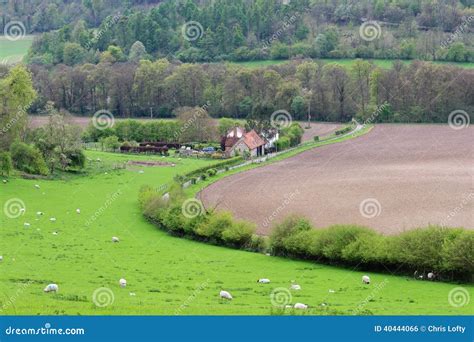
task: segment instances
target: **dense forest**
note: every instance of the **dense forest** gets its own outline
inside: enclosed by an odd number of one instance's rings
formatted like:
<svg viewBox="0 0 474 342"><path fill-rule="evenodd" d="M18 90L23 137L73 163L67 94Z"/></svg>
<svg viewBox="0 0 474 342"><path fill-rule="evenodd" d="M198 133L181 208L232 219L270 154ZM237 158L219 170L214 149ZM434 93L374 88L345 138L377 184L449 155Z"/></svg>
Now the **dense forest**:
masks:
<svg viewBox="0 0 474 342"><path fill-rule="evenodd" d="M271 59L286 59L294 57L329 58L369 58L474 61L472 30L474 15L471 0L365 0L359 1L337 0L270 0L166 1L94 0L70 1L10 0L4 7L1 26L5 26L11 20L21 20L27 32L45 32L35 43L29 57L30 63L43 64L68 64L95 63L108 58L121 62L137 56L153 60L164 57L175 58L185 62L233 60L237 61Z"/></svg>
<svg viewBox="0 0 474 342"><path fill-rule="evenodd" d="M86 115L102 109L109 110L119 117L170 117L181 107L206 106L207 111L214 117L224 116L236 118L246 118L250 116L269 116L274 110L286 109L297 119L305 119L309 103L312 117L317 120L346 121L355 116L363 120L370 118L379 106L383 108L370 120L376 122L446 122L450 111L463 110L472 114L474 107L474 70L417 61L408 65L397 61L390 69L376 67L368 61L356 60L349 69L336 63L323 63L311 61L295 61L267 68L249 69L234 65L218 63L202 64L172 63L164 58L153 62L144 60L139 63L110 63L88 64L73 66L61 65L52 69L39 65L30 66L38 96L35 109L43 108L48 100L54 101L57 106L76 114Z"/></svg>

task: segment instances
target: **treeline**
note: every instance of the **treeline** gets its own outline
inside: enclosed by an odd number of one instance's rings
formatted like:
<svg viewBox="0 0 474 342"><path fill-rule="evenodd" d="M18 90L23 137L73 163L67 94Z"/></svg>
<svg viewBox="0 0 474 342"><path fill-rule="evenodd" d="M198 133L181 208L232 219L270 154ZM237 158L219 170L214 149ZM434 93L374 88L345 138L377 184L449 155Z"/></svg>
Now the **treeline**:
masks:
<svg viewBox="0 0 474 342"><path fill-rule="evenodd" d="M139 201L144 216L160 228L174 235L223 246L259 252L269 252L275 255L338 265L380 272L400 273L422 275L433 272L437 279L470 281L474 271L473 258L474 232L460 228L453 229L434 226L405 232L394 236L385 236L365 227L346 225L331 226L325 229L316 229L304 218L297 216L290 216L274 226L269 239L255 234L256 226L250 222L234 219L231 213L206 210L198 199L187 199L180 186L169 187L167 197L152 187L144 186L139 193Z"/></svg>
<svg viewBox="0 0 474 342"><path fill-rule="evenodd" d="M433 1L383 0L344 1L276 0L164 1L145 10L133 5L151 4L155 1L126 1L98 0L83 1L80 5L72 2L66 8L84 8L84 14L78 14L79 21L60 13L59 8L66 5L49 4L40 25L36 25L42 32L54 28L58 30L43 34L33 45L29 58L31 63L44 64L68 64L97 63L102 60L121 62L138 58L148 58L152 60L165 57L176 58L185 62L203 62L229 60L239 61L273 59L285 59L293 57L332 58L366 58L474 61L472 30L474 12L468 1L448 0ZM363 37L359 29L363 22L378 21L374 32L369 29L366 33L375 37ZM32 17L40 16L44 11L40 11ZM113 9L117 10L104 18Z"/></svg>
<svg viewBox="0 0 474 342"><path fill-rule="evenodd" d="M446 123L452 110L462 110L473 114L474 102L474 70L416 61L408 65L396 61L390 69L379 68L366 61L357 60L348 68L335 63L322 64L310 61L291 62L266 68L248 69L233 65L217 64L189 64L171 63L164 58L155 62L143 61L139 63L111 63L87 64L73 67L64 65L53 68L36 65L31 66L38 98L32 110L39 113L49 99L58 107L78 115L90 115L105 108L118 117L173 117L181 107L205 106L207 112L214 117L253 118L269 118L274 111L283 109L290 112L294 120L306 120L309 103L313 120L347 122L353 117L372 122L435 122Z"/></svg>

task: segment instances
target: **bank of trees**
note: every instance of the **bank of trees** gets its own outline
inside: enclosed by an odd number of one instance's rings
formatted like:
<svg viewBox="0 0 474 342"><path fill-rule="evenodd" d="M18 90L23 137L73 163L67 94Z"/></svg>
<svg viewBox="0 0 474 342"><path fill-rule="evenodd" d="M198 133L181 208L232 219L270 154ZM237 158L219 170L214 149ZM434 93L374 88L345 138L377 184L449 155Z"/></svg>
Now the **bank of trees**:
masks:
<svg viewBox="0 0 474 342"><path fill-rule="evenodd" d="M329 1L292 0L285 5L282 0L171 1L143 1L107 0L77 1L58 1L40 6L31 17L21 10L6 15L4 24L17 17L23 19L30 31L45 32L34 44L30 56L31 63L73 65L107 60L118 62L139 60L137 56L153 60L165 57L173 57L185 62L234 60L239 61L271 59L287 59L293 57L332 58L367 58L472 61L474 57L471 29L474 12L469 1L448 0L434 1L408 1L368 0L347 2L342 0ZM364 40L358 30L363 21L379 21L379 30L377 39ZM183 33L183 24L193 22L191 26L190 37Z"/></svg>
<svg viewBox="0 0 474 342"><path fill-rule="evenodd" d="M390 69L379 68L366 61L360 60L347 67L334 63L320 63L309 61L294 62L266 68L248 69L233 65L219 64L191 64L171 63L164 58L155 62L141 61L138 65L131 62L88 64L71 67L64 65L53 68L36 65L30 67L33 73L35 86L39 95L32 110L39 111L50 99L57 107L79 115L90 115L105 108L118 117L134 118L139 117L174 117L180 107L204 107L211 116L245 119L255 116L269 118L274 111L282 109L289 111L294 120L306 120L309 103L313 120L346 122L353 117L374 122L447 122L449 113L456 109L473 113L474 71L450 66L415 61L408 65L396 61ZM376 110L383 105L383 110Z"/></svg>

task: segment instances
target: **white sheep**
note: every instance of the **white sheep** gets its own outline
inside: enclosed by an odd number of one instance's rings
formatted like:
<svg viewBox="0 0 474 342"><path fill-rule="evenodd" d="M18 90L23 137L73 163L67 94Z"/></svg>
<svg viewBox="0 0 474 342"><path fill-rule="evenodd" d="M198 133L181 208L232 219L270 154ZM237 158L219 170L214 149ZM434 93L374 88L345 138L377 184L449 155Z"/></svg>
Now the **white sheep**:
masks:
<svg viewBox="0 0 474 342"><path fill-rule="evenodd" d="M266 278L262 278L258 280L257 279L257 283L267 284L270 283L270 280Z"/></svg>
<svg viewBox="0 0 474 342"><path fill-rule="evenodd" d="M431 280L435 278L435 274L433 272L429 272L427 275L427 278Z"/></svg>
<svg viewBox="0 0 474 342"><path fill-rule="evenodd" d="M29 223L25 222L24 225L25 228L28 228L32 225Z"/></svg>
<svg viewBox="0 0 474 342"><path fill-rule="evenodd" d="M36 184L33 186L37 189L40 189L40 185Z"/></svg>
<svg viewBox="0 0 474 342"><path fill-rule="evenodd" d="M296 303L294 306L295 309L307 309L308 307L309 306L302 303Z"/></svg>
<svg viewBox="0 0 474 342"><path fill-rule="evenodd" d="M78 209L76 209L76 213L79 214L81 213L81 211L78 207Z"/></svg>
<svg viewBox="0 0 474 342"><path fill-rule="evenodd" d="M3 256L0 256L0 262L3 261Z"/></svg>
<svg viewBox="0 0 474 342"><path fill-rule="evenodd" d="M222 290L220 292L220 297L224 299L232 300L233 299L232 295L229 292Z"/></svg>
<svg viewBox="0 0 474 342"><path fill-rule="evenodd" d="M57 284L51 284L47 285L44 289L44 292L56 292L60 289L59 288Z"/></svg>
<svg viewBox="0 0 474 342"><path fill-rule="evenodd" d="M52 234L56 236L57 234L58 236L58 232L53 232Z"/></svg>
<svg viewBox="0 0 474 342"><path fill-rule="evenodd" d="M39 210L36 214L37 216L41 216L45 214L44 213L40 211Z"/></svg>
<svg viewBox="0 0 474 342"><path fill-rule="evenodd" d="M115 242L113 243L119 242L119 238L114 236L113 238L112 236L112 242Z"/></svg>
<svg viewBox="0 0 474 342"><path fill-rule="evenodd" d="M297 284L291 284L290 289L293 290L301 290L301 286Z"/></svg>
<svg viewBox="0 0 474 342"><path fill-rule="evenodd" d="M5 185L7 182L7 180L4 179L3 182Z"/></svg>
<svg viewBox="0 0 474 342"><path fill-rule="evenodd" d="M369 276L365 275L363 276L362 277L362 282L365 284L370 284L370 280Z"/></svg>
<svg viewBox="0 0 474 342"><path fill-rule="evenodd" d="M123 278L122 277L119 281L119 283L122 288L126 287L127 283L127 281Z"/></svg>
<svg viewBox="0 0 474 342"><path fill-rule="evenodd" d="M50 218L51 223L52 222L55 222L57 220L55 219L57 218L54 217Z"/></svg>

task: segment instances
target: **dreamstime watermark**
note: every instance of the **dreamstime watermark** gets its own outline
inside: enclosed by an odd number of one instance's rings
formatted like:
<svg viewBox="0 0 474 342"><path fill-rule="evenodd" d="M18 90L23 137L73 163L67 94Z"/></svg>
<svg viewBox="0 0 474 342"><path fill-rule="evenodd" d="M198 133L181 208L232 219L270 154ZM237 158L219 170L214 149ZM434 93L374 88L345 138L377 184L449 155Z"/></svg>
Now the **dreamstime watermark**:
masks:
<svg viewBox="0 0 474 342"><path fill-rule="evenodd" d="M110 111L104 110L99 110L93 115L92 119L92 123L95 128L99 130L104 130L113 127L115 122L114 116Z"/></svg>
<svg viewBox="0 0 474 342"><path fill-rule="evenodd" d="M183 25L181 29L183 38L188 41L195 41L203 37L204 31L203 27L199 22L195 21L189 21L184 24Z"/></svg>
<svg viewBox="0 0 474 342"><path fill-rule="evenodd" d="M378 106L376 110L366 119L364 121L362 125L365 126L374 122L377 117L389 106L386 102L379 106Z"/></svg>
<svg viewBox="0 0 474 342"><path fill-rule="evenodd" d="M457 308L462 307L469 304L470 300L470 295L467 289L463 287L455 287L449 292L448 297L448 303L452 306Z"/></svg>
<svg viewBox="0 0 474 342"><path fill-rule="evenodd" d="M440 225L443 227L446 227L448 222L453 218L459 214L465 207L466 205L474 199L474 192L470 192L468 195L463 198L459 205L458 205L450 211L446 217L442 222Z"/></svg>
<svg viewBox="0 0 474 342"><path fill-rule="evenodd" d="M356 315L360 314L360 313L367 304L374 299L374 298L389 282L387 278L386 277L383 281L375 285L370 293L363 301L358 304L356 309L354 313Z"/></svg>
<svg viewBox="0 0 474 342"><path fill-rule="evenodd" d="M266 39L263 43L263 48L268 48L272 45L274 41L279 40L282 35L303 15L304 10L303 9L302 13L296 13L288 17L284 20L282 25L274 32L270 38Z"/></svg>
<svg viewBox="0 0 474 342"><path fill-rule="evenodd" d="M290 113L287 111L282 109L276 111L271 114L270 119L270 123L272 127L276 129L287 128L291 125L292 121L292 117Z"/></svg>
<svg viewBox="0 0 474 342"><path fill-rule="evenodd" d="M448 119L448 123L451 128L455 130L461 130L461 129L469 127L470 123L470 117L468 113L466 111L462 110L454 110L449 114Z"/></svg>
<svg viewBox="0 0 474 342"><path fill-rule="evenodd" d="M380 215L382 211L382 207L380 203L377 199L373 198L367 198L362 201L359 206L359 210L361 215L366 218L371 219L376 217Z"/></svg>
<svg viewBox="0 0 474 342"><path fill-rule="evenodd" d="M359 34L362 39L366 41L372 41L381 37L382 31L381 27L377 21L370 20L372 21L367 21L361 24L359 28Z"/></svg>
<svg viewBox="0 0 474 342"><path fill-rule="evenodd" d="M26 116L29 108L29 106L19 106L15 115L5 124L0 131L0 134L3 135L7 133L21 118L22 116Z"/></svg>
<svg viewBox="0 0 474 342"><path fill-rule="evenodd" d="M270 300L272 305L275 306L280 307L284 307L292 302L292 295L289 289L283 287L279 287L274 289L273 289L271 293L270 294Z"/></svg>
<svg viewBox="0 0 474 342"><path fill-rule="evenodd" d="M101 37L115 25L116 25L118 21L122 18L122 14L116 14L118 15L114 15L112 18L108 17L105 21L104 25L98 32L94 34L94 36L91 41L86 43L84 47L87 50L91 49L93 45L97 44L97 43Z"/></svg>
<svg viewBox="0 0 474 342"><path fill-rule="evenodd" d="M89 227L92 223L96 221L98 217L100 217L112 204L122 193L121 189L118 189L118 190L110 195L111 194L109 194L107 199L101 207L89 218L87 220L85 224L86 227Z"/></svg>
<svg viewBox="0 0 474 342"><path fill-rule="evenodd" d="M26 211L26 207L24 202L19 198L11 198L4 203L3 210L5 215L10 218L14 219L19 217L23 215Z"/></svg>
<svg viewBox="0 0 474 342"><path fill-rule="evenodd" d="M196 298L208 285L210 281L210 279L208 279L202 283L197 287L194 290L180 306L180 307L175 310L174 315L180 315L182 311L186 309Z"/></svg>
<svg viewBox="0 0 474 342"><path fill-rule="evenodd" d="M26 36L26 29L24 24L20 21L10 21L5 25L4 30L4 34L6 38L7 39L11 41L16 41L22 39Z"/></svg>
<svg viewBox="0 0 474 342"><path fill-rule="evenodd" d="M93 292L92 296L92 300L94 304L98 307L105 307L113 304L115 299L114 293L113 292L110 288L104 287L99 287Z"/></svg>
<svg viewBox="0 0 474 342"><path fill-rule="evenodd" d="M204 214L205 210L202 202L199 200L195 198L192 198L185 200L182 205L182 214L187 218L191 219L199 216Z"/></svg>
<svg viewBox="0 0 474 342"><path fill-rule="evenodd" d="M463 19L462 23L455 29L453 33L451 33L447 39L440 44L443 49L447 49L454 42L460 39L465 32L468 31L470 25L473 20L474 22L474 15L472 15L468 17Z"/></svg>
<svg viewBox="0 0 474 342"><path fill-rule="evenodd" d="M269 216L264 219L263 224L264 227L271 225L272 221L274 221L277 216L289 205L296 195L299 195L300 193L299 189L294 190L296 191L284 195L284 199L281 203Z"/></svg>
<svg viewBox="0 0 474 342"><path fill-rule="evenodd" d="M2 312L14 304L17 300L24 292L33 282L32 280L28 280L28 282L24 283L23 283L19 286L18 287L14 294L8 298L5 302L3 302L1 307L0 308L0 312Z"/></svg>
<svg viewBox="0 0 474 342"><path fill-rule="evenodd" d="M52 328L51 323L45 323L44 327L36 328L32 328L28 327L24 328L19 328L10 326L5 329L5 334L8 335L85 335L85 329L81 328Z"/></svg>
<svg viewBox="0 0 474 342"><path fill-rule="evenodd" d="M189 119L181 126L179 130L174 133L174 141L178 141L179 137L187 130L201 117L206 114L210 104L208 101L207 103L202 106L198 108L195 108L194 111L193 116Z"/></svg>

